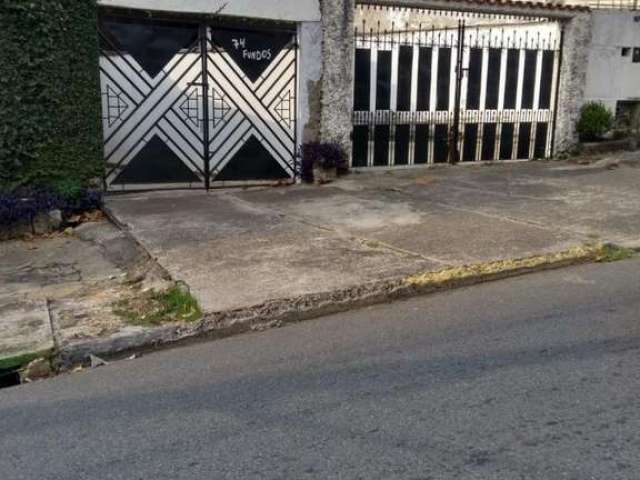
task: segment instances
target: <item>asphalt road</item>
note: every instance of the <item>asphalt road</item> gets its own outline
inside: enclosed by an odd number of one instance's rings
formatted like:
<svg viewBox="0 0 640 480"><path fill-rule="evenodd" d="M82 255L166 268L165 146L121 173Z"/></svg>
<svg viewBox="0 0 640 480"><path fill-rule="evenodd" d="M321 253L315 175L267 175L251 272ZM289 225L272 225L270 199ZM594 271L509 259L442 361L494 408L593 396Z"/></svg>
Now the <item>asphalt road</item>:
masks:
<svg viewBox="0 0 640 480"><path fill-rule="evenodd" d="M0 476L1 480L202 479L517 479L634 480L640 478L640 260L587 266L527 276L328 317L280 329L146 355L138 360L116 362L106 367L0 391Z"/></svg>

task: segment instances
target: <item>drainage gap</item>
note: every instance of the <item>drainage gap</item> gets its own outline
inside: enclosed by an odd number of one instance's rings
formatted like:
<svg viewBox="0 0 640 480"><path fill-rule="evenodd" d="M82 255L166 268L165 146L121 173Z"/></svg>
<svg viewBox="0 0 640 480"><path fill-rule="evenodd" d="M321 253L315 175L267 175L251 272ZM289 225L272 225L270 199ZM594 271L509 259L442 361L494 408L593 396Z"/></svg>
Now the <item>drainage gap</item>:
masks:
<svg viewBox="0 0 640 480"><path fill-rule="evenodd" d="M0 389L16 386L21 384L21 377L19 371L14 369L0 369Z"/></svg>

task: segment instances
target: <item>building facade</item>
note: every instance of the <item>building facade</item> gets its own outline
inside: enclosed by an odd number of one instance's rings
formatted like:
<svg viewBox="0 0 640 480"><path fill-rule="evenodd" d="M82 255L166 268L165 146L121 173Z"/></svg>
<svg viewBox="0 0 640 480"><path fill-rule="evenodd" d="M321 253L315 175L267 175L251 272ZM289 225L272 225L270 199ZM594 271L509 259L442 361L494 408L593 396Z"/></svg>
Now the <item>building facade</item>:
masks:
<svg viewBox="0 0 640 480"><path fill-rule="evenodd" d="M585 94L585 100L601 102L619 117L625 116L632 109L637 108L640 104L640 11L633 12L617 10L597 10L592 13L593 23L592 39L588 49L588 67Z"/></svg>
<svg viewBox="0 0 640 480"><path fill-rule="evenodd" d="M199 188L280 180L295 180L299 174L299 145L312 141L338 142L348 153L354 167L395 167L451 161L524 160L549 156L572 147L577 141L575 126L583 102L594 99L613 107L639 98L636 70L640 63L639 19L629 12L593 12L582 6L507 0L500 2L476 0L378 0L100 0L100 63L107 187L112 190L155 188ZM620 72L613 81L606 76L610 71Z"/></svg>

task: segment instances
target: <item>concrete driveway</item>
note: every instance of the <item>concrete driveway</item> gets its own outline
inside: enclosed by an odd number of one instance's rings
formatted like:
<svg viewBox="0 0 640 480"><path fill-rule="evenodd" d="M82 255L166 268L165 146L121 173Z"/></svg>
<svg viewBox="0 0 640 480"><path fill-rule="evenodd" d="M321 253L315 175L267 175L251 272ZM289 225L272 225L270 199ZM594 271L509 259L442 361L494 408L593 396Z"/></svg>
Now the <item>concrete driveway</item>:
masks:
<svg viewBox="0 0 640 480"><path fill-rule="evenodd" d="M640 246L640 165L637 154L623 154L618 158L584 166L565 162L543 162L353 174L325 187L302 185L289 187L215 191L180 191L113 195L106 202L113 216L126 227L174 278L187 283L207 314L243 308L273 300L325 292L452 266L559 251L576 245L599 240L630 246Z"/></svg>

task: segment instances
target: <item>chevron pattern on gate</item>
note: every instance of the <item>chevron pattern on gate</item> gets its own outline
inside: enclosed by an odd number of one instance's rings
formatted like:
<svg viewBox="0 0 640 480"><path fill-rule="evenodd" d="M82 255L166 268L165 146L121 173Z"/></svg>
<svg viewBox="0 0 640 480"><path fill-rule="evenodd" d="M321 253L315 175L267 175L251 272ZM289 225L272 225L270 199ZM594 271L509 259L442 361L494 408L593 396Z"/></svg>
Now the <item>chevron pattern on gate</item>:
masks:
<svg viewBox="0 0 640 480"><path fill-rule="evenodd" d="M101 46L100 70L107 186L112 190L129 189L204 187L208 181L248 181L293 178L295 174L296 128L296 71L297 53L294 34L216 29L195 24L160 21L103 18L100 24ZM206 40L200 37L200 32L206 32Z"/></svg>
<svg viewBox="0 0 640 480"><path fill-rule="evenodd" d="M214 181L240 179L247 175L268 178L285 178L294 176L295 137L296 51L292 46L294 39L292 34L270 35L250 34L234 31L212 31L209 36L208 69L212 121L210 127L211 177ZM233 162L248 165L250 154L254 168L243 169L239 164L234 170ZM255 65L256 55L263 55L267 58L262 65ZM255 45L269 45L262 50L251 50L248 41ZM261 156L263 165L255 165ZM248 145L254 146L243 154Z"/></svg>
<svg viewBox="0 0 640 480"><path fill-rule="evenodd" d="M101 42L100 73L103 108L104 154L107 168L106 183L113 189L130 187L141 188L176 186L203 186L206 173L203 144L204 124L201 87L196 86L202 77L202 67L197 26L185 25L164 25L155 30L148 25L124 24L114 21L103 21L101 25ZM152 45L163 35L163 51L152 56L140 49L140 42L145 41Z"/></svg>

